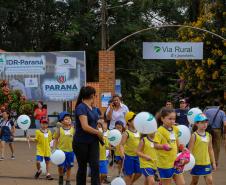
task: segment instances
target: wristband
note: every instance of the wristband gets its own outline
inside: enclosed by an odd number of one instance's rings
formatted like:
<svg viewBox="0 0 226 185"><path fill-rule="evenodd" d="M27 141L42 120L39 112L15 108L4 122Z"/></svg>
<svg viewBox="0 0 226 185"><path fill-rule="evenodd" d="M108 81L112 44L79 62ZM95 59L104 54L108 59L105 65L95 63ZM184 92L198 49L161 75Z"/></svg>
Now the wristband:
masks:
<svg viewBox="0 0 226 185"><path fill-rule="evenodd" d="M163 144L163 150L168 151L169 151L170 147L166 144Z"/></svg>
<svg viewBox="0 0 226 185"><path fill-rule="evenodd" d="M185 148L183 144L180 144L179 147L179 151L183 151Z"/></svg>

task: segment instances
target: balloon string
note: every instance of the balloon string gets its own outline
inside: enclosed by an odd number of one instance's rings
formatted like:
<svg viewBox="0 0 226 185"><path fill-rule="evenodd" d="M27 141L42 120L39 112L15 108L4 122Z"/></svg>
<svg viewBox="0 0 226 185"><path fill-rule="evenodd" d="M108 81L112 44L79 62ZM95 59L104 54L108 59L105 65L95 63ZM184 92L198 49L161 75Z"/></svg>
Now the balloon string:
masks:
<svg viewBox="0 0 226 185"><path fill-rule="evenodd" d="M123 167L124 169L124 164L125 156L124 156L122 161L122 165L119 176L122 177Z"/></svg>
<svg viewBox="0 0 226 185"><path fill-rule="evenodd" d="M112 156L113 166L112 166L114 170L115 164L115 160L114 162L115 158L115 154L114 152Z"/></svg>
<svg viewBox="0 0 226 185"><path fill-rule="evenodd" d="M25 132L25 135L27 139L29 150L31 148L30 143L30 138L27 138L27 130L23 131Z"/></svg>

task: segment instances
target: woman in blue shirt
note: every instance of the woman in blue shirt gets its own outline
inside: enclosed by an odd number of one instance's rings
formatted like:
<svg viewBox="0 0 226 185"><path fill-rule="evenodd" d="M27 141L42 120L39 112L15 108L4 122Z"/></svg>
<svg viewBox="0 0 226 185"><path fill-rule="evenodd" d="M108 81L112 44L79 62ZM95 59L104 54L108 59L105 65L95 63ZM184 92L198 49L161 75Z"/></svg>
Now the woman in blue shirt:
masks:
<svg viewBox="0 0 226 185"><path fill-rule="evenodd" d="M77 159L78 163L78 169L77 173L76 182L79 185L86 185L86 180L87 164L88 162L91 169L91 185L100 185L99 176L99 141L103 139L103 134L97 129L97 125L98 115L94 109L93 111L92 105L94 102L96 92L94 88L90 86L86 86L81 88L77 101L75 109L76 129L73 142L73 149Z"/></svg>

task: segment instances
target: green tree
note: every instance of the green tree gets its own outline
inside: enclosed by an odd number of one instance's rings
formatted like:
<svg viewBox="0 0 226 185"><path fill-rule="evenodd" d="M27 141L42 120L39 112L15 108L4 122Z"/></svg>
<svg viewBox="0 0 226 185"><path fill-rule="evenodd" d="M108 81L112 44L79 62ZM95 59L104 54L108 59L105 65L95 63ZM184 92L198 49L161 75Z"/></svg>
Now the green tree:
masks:
<svg viewBox="0 0 226 185"><path fill-rule="evenodd" d="M204 42L204 59L201 61L177 61L179 68L178 72L180 79L185 81L183 92L185 96L189 96L194 104L202 106L208 105L212 104L213 100L214 99L223 97L222 84L221 80L223 75L223 71L225 70L225 66L223 62L223 55L225 55L226 49L226 43L220 39L209 34L196 31L189 29L180 29L179 34L179 38L183 41ZM202 10L196 22L191 23L192 26L203 28L209 30L225 37L226 35L226 29L225 16L225 6L219 1L216 3L205 4L205 9Z"/></svg>

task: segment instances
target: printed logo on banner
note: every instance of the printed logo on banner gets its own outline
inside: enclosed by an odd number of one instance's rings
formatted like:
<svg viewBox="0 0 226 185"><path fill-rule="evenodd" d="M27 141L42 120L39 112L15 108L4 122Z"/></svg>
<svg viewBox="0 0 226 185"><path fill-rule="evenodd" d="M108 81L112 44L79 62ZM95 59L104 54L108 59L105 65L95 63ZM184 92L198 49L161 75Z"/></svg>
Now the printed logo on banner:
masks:
<svg viewBox="0 0 226 185"><path fill-rule="evenodd" d="M193 59L203 59L203 43L201 42L144 42L143 45L143 58L146 59Z"/></svg>
<svg viewBox="0 0 226 185"><path fill-rule="evenodd" d="M25 78L25 87L30 88L34 87L38 87L38 79L36 78Z"/></svg>
<svg viewBox="0 0 226 185"><path fill-rule="evenodd" d="M157 53L161 51L161 48L158 46L154 46L154 51Z"/></svg>
<svg viewBox="0 0 226 185"><path fill-rule="evenodd" d="M0 55L0 73L4 71L5 61L5 56L4 55Z"/></svg>
<svg viewBox="0 0 226 185"><path fill-rule="evenodd" d="M66 82L67 79L68 81L70 74L69 69L63 68L57 68L56 67L55 72L56 81L61 84Z"/></svg>
<svg viewBox="0 0 226 185"><path fill-rule="evenodd" d="M65 75L61 75L57 77L57 81L61 84L65 82L66 80L66 76Z"/></svg>
<svg viewBox="0 0 226 185"><path fill-rule="evenodd" d="M64 59L64 63L66 64L70 62L69 61L68 59Z"/></svg>
<svg viewBox="0 0 226 185"><path fill-rule="evenodd" d="M46 63L46 59L44 55L37 56L33 56L19 55L21 56L14 55L10 55L8 54L4 57L6 58L5 73L7 75L24 75L22 74L31 75L37 74L35 75L41 75L45 74Z"/></svg>
<svg viewBox="0 0 226 185"><path fill-rule="evenodd" d="M63 81L65 80L62 80L60 84L59 79L55 80L45 80L43 84L42 83L43 92L44 96L49 100L57 101L55 100L62 101L66 101L74 99L78 95L80 87L80 79L78 78L75 79L67 80L66 79L64 83ZM63 76L62 79L65 79Z"/></svg>
<svg viewBox="0 0 226 185"><path fill-rule="evenodd" d="M67 57L57 56L56 60L57 58L56 64L56 68L65 68L72 69L76 69L76 64L77 60L76 57Z"/></svg>

